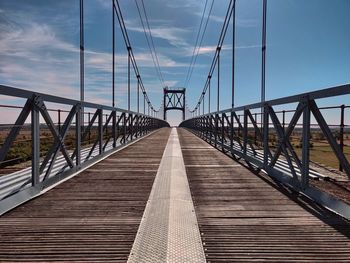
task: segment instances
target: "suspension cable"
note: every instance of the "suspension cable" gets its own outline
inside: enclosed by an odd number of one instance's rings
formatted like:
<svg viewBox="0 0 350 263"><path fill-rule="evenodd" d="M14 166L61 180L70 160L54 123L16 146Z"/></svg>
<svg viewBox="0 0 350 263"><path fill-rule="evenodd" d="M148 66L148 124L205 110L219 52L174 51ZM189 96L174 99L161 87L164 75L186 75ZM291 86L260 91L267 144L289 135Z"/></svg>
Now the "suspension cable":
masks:
<svg viewBox="0 0 350 263"><path fill-rule="evenodd" d="M157 56L154 46L154 43L152 49L149 38L147 33L142 15L140 9L138 2L135 0L135 2L140 20L142 25L145 36L150 52L155 69L158 76L159 81L160 81L162 86L164 87L164 80L161 73L159 63L156 62ZM150 37L153 44L153 41L152 36L150 33ZM148 26L149 32L151 32L150 29L149 24ZM144 13L146 17L145 9L144 12Z"/></svg>
<svg viewBox="0 0 350 263"><path fill-rule="evenodd" d="M233 0L230 0L229 6L228 6L224 21L221 32L219 38L217 46L207 78L202 92L196 105L192 111L190 112L195 112L198 108L200 104L200 103L204 98L204 96L208 88L210 81L212 75L218 62L219 58L218 58L226 35L229 24L231 18L233 13L233 9L235 8L235 3L233 3Z"/></svg>
<svg viewBox="0 0 350 263"><path fill-rule="evenodd" d="M164 87L165 85L164 80L161 69L157 53L155 47L152 32L149 23L148 17L144 3L144 1L142 0L141 1L144 13L146 20L146 22L148 29L151 41L151 42L155 56L157 65L159 70L160 76Z"/></svg>
<svg viewBox="0 0 350 263"><path fill-rule="evenodd" d="M185 88L187 85L188 81L190 72L194 59L194 58L196 51L199 38L203 22L204 16L206 11L207 5L208 0L206 0L200 23L196 38L195 45L192 54L191 60L187 73L186 78L184 84Z"/></svg>
<svg viewBox="0 0 350 263"><path fill-rule="evenodd" d="M113 7L116 13L117 17L121 30L125 45L128 50L129 48L130 56L130 60L136 77L141 75L139 71L133 51L131 43L128 34L125 24L124 20L118 0L115 0L115 4L116 3ZM144 98L147 103L149 107L154 108L150 100L146 91L141 76L140 78L140 87L144 95Z"/></svg>
<svg viewBox="0 0 350 263"><path fill-rule="evenodd" d="M193 66L192 66L188 81L186 85L187 86L191 78L196 62L200 51L200 46L201 48L202 44L205 34L207 27L211 14L214 2L214 0L213 0L210 8L208 16L206 22L200 42L199 47L198 47L196 55L194 59Z"/></svg>

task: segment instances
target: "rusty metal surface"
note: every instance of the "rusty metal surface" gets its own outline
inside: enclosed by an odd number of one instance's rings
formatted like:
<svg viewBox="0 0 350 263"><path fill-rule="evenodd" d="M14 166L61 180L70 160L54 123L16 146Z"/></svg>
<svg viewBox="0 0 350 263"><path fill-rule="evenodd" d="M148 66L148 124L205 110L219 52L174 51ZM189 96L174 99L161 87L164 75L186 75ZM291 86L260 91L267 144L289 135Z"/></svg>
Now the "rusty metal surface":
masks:
<svg viewBox="0 0 350 263"><path fill-rule="evenodd" d="M169 134L170 129L164 128L144 139L120 151L80 174L56 187L40 197L30 201L0 217L0 262L66 261L115 262L126 262L140 222Z"/></svg>
<svg viewBox="0 0 350 263"><path fill-rule="evenodd" d="M284 188L263 175L256 175L243 166L233 166L236 162L217 150L205 149L209 145L183 128L178 130L192 196L208 262L245 262L260 261L277 262L350 262L350 223L294 194L288 189Z"/></svg>

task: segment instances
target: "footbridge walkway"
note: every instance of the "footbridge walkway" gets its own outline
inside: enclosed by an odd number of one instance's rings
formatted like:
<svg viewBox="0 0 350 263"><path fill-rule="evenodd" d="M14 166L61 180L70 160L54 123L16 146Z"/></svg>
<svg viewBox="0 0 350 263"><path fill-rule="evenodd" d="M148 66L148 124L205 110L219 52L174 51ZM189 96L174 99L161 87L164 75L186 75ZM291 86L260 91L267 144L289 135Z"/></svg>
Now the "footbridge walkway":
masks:
<svg viewBox="0 0 350 263"><path fill-rule="evenodd" d="M43 194L11 210L0 217L0 262L56 262L60 261L93 262L249 262L255 261L284 262L350 262L350 225L348 221L306 198L261 172L257 172L219 151L184 128L162 128L121 149Z"/></svg>
<svg viewBox="0 0 350 263"><path fill-rule="evenodd" d="M269 12L280 12L269 2L283 2L262 0L261 29L261 59L253 62L257 50L255 46L248 60L262 68L249 67L241 72L241 59L237 59L236 27L236 1L215 1L223 12L221 22L209 27L219 34L215 46L211 35L205 53L200 51L214 1L208 10L206 0L202 18L208 13L206 22L200 25L196 40L202 34L201 42L196 43L183 87L167 87L166 83L182 83L180 71L170 71L190 58L169 39L171 54L181 57L159 60L170 66L166 74L172 78L163 79L156 51L167 51L167 37L161 36L162 46L155 48L145 6L150 1L135 1L137 10L132 11L128 1L103 1L103 13L94 13L93 1L79 0L56 9L55 0L43 8L43 1L28 1L6 5L1 9L0 29L5 22L5 41L9 47L16 46L20 52L2 48L1 57L13 56L5 71L0 68L0 74L12 76L0 85L0 262L124 262L137 263L292 262L350 262L350 107L349 103L350 87L338 73L346 69L343 64L325 69L328 63L319 63L319 74L309 74L307 79L290 72L278 77L280 85L266 81L266 72L275 73L267 67L265 54L275 47L267 42L272 31L267 30ZM163 93L162 102L154 104L153 97L159 98L155 80L148 68L150 64L139 29L129 28L138 13ZM203 76L203 90L190 82L197 55L213 53L208 74L196 73L196 78ZM39 37L27 47L27 37L31 32L33 15L25 15L17 22L19 8L25 8L23 14L45 14L45 18L34 18L42 23L49 40ZM177 128L170 128L171 115L167 116L169 110L181 110L182 121ZM328 29L338 33L340 39L332 38L330 49L340 50L336 43L344 43L341 31L332 24ZM166 20L150 16L150 21L166 31L174 29ZM242 78L254 80L247 86L237 81L237 72ZM79 77L75 75L74 62L79 50ZM38 55L25 64L21 57L28 53ZM79 20L79 46L74 36L78 34L73 13ZM291 96L278 98L273 94L276 89ZM273 62L285 71L285 58ZM252 104L243 104L255 97L259 89L261 97ZM315 65L299 63L303 70L310 66L315 73ZM59 32L68 31L66 36L50 31L58 26ZM91 19L104 24L91 26ZM257 75L261 75L261 85L256 85ZM324 32L314 24L313 32ZM44 26L47 19L56 26ZM308 86L323 83L329 87ZM317 78L325 71L328 78ZM331 55L333 61L345 59ZM83 25L87 14L89 27ZM13 11L6 11L6 6L13 7ZM289 90L293 83L300 85ZM320 45L316 39L312 47ZM65 71L56 71L54 65ZM198 99L192 98L197 90ZM250 4L255 11L256 2ZM231 40L224 37L231 33ZM42 64L44 58L50 64ZM330 88L330 83L339 83Z"/></svg>

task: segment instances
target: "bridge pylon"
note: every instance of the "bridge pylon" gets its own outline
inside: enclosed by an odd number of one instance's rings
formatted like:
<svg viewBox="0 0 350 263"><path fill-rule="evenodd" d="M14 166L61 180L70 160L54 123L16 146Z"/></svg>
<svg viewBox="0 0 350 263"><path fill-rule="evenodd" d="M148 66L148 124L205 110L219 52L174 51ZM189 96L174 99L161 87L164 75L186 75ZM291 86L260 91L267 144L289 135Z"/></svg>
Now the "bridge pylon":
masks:
<svg viewBox="0 0 350 263"><path fill-rule="evenodd" d="M185 96L186 88L169 88L167 87L163 89L163 99L164 111L164 115L163 119L166 120L167 118L167 111L170 110L181 110L182 112L182 119L184 122L185 118Z"/></svg>

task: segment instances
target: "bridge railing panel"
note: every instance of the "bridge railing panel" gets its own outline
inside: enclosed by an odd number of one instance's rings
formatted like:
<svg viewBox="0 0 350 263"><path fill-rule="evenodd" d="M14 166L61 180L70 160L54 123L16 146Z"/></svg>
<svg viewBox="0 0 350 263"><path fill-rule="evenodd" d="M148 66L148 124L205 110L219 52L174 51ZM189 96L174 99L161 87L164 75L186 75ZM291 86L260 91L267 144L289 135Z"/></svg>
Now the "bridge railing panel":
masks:
<svg viewBox="0 0 350 263"><path fill-rule="evenodd" d="M340 103L350 94L350 84L278 99L205 114L186 120L179 125L189 129L209 143L220 150L238 160L244 160L247 165L254 169L261 169L270 175L278 178L298 191L305 192L311 189L309 182L310 177L325 177L334 172L340 177L350 178L349 152L347 146L350 131L346 121L345 113L349 106ZM339 102L337 106L319 106L326 100ZM322 165L322 171L327 171L328 175L324 175L316 168ZM331 167L321 164L328 161L332 159ZM340 171L336 171L334 166L338 166ZM322 194L318 193L320 199Z"/></svg>
<svg viewBox="0 0 350 263"><path fill-rule="evenodd" d="M5 96L16 100L20 99L24 105L1 105L0 110L16 109L12 118L14 123L10 125L2 121L1 126L3 130L0 147L0 169L3 173L0 177L0 213L4 213L13 207L39 194L44 190L87 167L123 146L141 137L158 128L169 126L165 121L139 113L122 109L87 102L83 102L14 88L0 85L0 96ZM6 173L6 169L16 166L14 173Z"/></svg>

